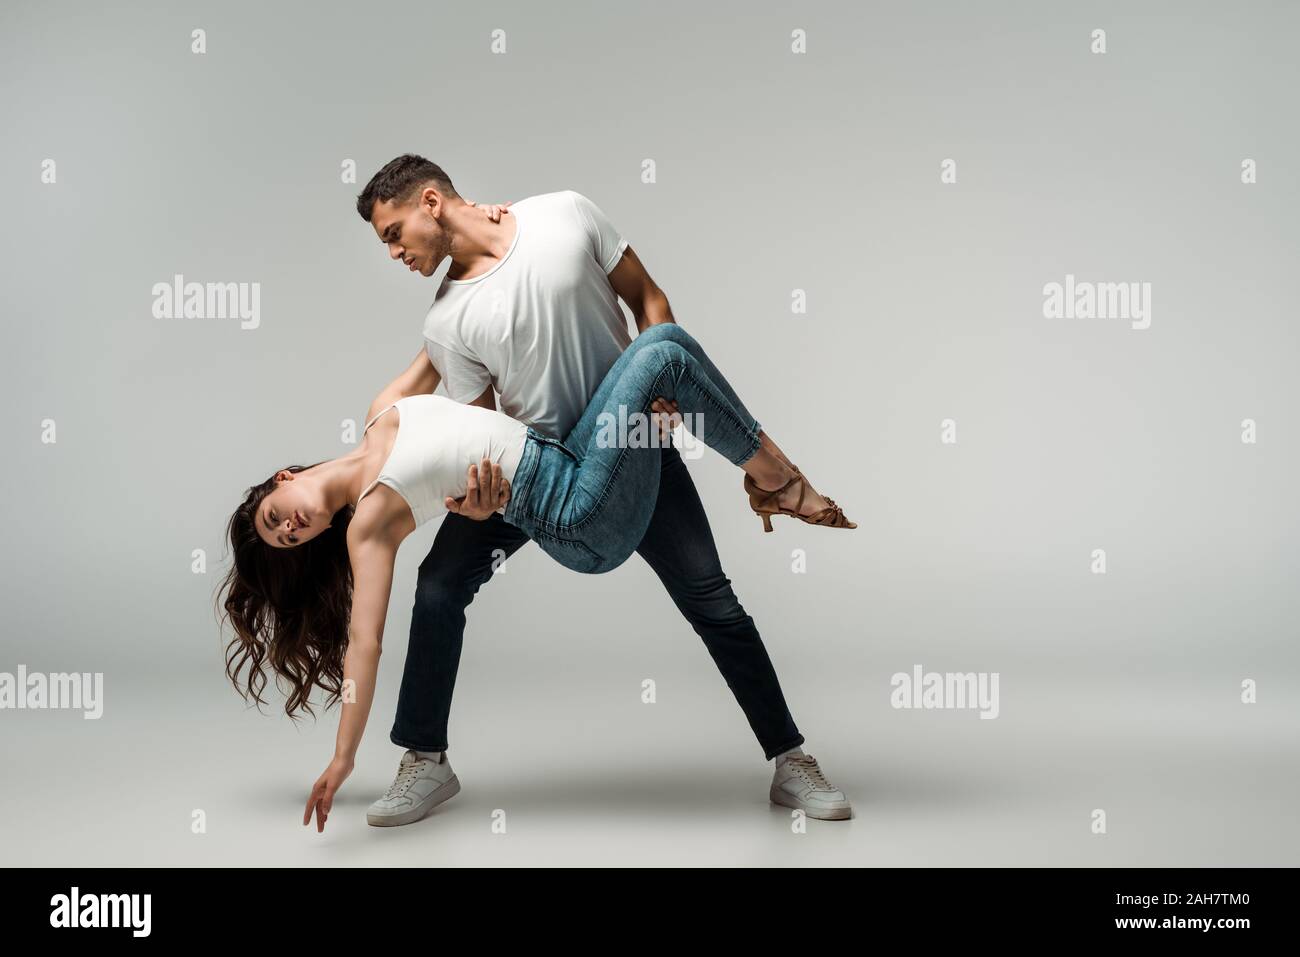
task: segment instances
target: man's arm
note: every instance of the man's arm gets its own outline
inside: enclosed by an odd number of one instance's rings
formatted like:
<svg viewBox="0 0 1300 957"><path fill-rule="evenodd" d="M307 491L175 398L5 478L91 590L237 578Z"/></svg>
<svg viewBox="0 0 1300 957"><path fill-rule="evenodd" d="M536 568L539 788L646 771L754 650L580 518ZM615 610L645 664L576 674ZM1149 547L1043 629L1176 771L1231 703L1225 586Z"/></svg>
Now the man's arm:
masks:
<svg viewBox="0 0 1300 957"><path fill-rule="evenodd" d="M510 497L510 484L501 474L499 464L484 460L481 469L478 463L469 466L467 494L459 500L447 499L444 506L450 511L480 522L496 512L503 510ZM408 369L388 386L375 401L367 417L367 421L398 399L411 395L433 393L441 378L423 349ZM496 411L495 392L489 385L480 395L468 404Z"/></svg>
<svg viewBox="0 0 1300 957"><path fill-rule="evenodd" d="M643 332L651 325L668 322L675 322L667 297L650 276L629 244L618 263L608 274L609 281L620 298L627 304L637 323L638 333Z"/></svg>
<svg viewBox="0 0 1300 957"><path fill-rule="evenodd" d="M467 494L460 499L445 498L444 505L448 511L479 521L489 518L494 512L503 511L511 493L510 484L501 472L500 465L485 458L481 463L469 465L467 476ZM468 404L496 411L495 393L490 385L481 395Z"/></svg>
<svg viewBox="0 0 1300 957"><path fill-rule="evenodd" d="M399 399L412 395L432 393L437 387L440 381L440 376L423 346L419 353L405 371L384 388L374 401L367 416L367 421Z"/></svg>
<svg viewBox="0 0 1300 957"><path fill-rule="evenodd" d="M392 397L372 411L371 417L399 397L433 392L441 380L439 366L447 373L448 398L492 410L496 409L495 396L489 372L479 362L430 340L408 370L385 391ZM488 519L508 502L509 488L500 475L499 464L480 471L477 463L470 467L471 482L466 496L458 500L448 500L446 504L449 511L477 521ZM466 397L476 387L482 389L475 397L466 401ZM434 354L439 365L434 365Z"/></svg>
<svg viewBox="0 0 1300 957"><path fill-rule="evenodd" d="M483 407L491 411L497 410L494 389L489 385L481 395L467 404Z"/></svg>
<svg viewBox="0 0 1300 957"><path fill-rule="evenodd" d="M607 274L612 286L634 315L639 333L658 323L675 323L667 297L650 276L629 244L618 264ZM652 403L653 417L662 439L666 440L668 433L680 423L680 412L676 402L658 397Z"/></svg>

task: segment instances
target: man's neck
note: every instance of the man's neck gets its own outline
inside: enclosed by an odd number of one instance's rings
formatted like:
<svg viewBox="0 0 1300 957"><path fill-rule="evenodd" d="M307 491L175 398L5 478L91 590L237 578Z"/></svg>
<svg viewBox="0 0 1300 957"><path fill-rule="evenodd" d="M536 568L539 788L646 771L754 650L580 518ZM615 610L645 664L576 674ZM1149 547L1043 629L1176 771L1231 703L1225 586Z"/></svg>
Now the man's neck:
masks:
<svg viewBox="0 0 1300 957"><path fill-rule="evenodd" d="M506 212L498 224L489 220L479 208L463 204L447 211L452 220L451 265L446 276L452 280L472 279L490 270L503 258L510 247L517 229L515 216Z"/></svg>

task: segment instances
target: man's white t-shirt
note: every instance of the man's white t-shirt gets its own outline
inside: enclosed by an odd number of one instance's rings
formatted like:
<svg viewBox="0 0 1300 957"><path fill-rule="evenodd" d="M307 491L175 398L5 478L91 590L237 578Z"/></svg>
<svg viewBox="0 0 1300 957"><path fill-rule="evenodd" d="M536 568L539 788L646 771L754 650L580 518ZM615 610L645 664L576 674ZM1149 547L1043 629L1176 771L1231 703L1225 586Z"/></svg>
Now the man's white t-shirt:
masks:
<svg viewBox="0 0 1300 957"><path fill-rule="evenodd" d="M606 274L616 266L628 244L597 205L578 192L567 190L528 197L508 207L517 224L514 240L503 258L487 272L466 280L444 279L425 318L424 333L428 355L452 400L469 403L479 397L490 384L500 395L500 410L549 436L562 439L574 427L607 371L631 341L627 320Z"/></svg>

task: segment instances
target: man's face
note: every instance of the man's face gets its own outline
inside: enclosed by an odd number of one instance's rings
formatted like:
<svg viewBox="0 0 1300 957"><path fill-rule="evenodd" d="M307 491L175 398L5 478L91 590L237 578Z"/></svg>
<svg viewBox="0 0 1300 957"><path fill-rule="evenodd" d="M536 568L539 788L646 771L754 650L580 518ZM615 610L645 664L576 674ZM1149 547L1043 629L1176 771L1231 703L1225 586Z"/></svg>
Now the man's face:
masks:
<svg viewBox="0 0 1300 957"><path fill-rule="evenodd" d="M431 276L445 257L451 253L451 239L440 218L446 207L436 189L426 187L408 202L398 203L392 200L378 201L373 205L371 222L380 240L388 246L390 257L400 262L411 271L418 272L425 277Z"/></svg>

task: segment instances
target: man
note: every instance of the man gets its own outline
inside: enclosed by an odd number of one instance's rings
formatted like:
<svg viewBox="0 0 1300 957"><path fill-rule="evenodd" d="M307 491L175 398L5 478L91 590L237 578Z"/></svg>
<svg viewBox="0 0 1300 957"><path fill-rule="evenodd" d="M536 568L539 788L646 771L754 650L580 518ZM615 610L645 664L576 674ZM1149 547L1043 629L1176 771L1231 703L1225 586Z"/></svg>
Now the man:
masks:
<svg viewBox="0 0 1300 957"><path fill-rule="evenodd" d="M395 260L429 278L447 257L452 261L424 321L424 347L398 383L406 394L433 391L441 381L453 400L494 408L497 392L504 412L544 433L562 440L579 418L605 374L631 340L619 298L629 306L639 332L654 324L674 321L667 298L599 207L574 190L543 194L519 201L503 215L487 216L459 196L446 172L424 157L406 153L383 166L357 198L357 208ZM496 469L472 476L468 495L450 508L419 571L409 644L391 741L405 750L394 785L368 809L368 823L383 826L415 822L460 789L446 757L448 718L465 625L465 609L501 562L529 539L497 513L506 496ZM655 514L638 550L706 646L741 707L768 760L776 761L769 799L822 819L848 819L852 811L846 796L827 781L813 756L807 755L754 622L741 607L722 568L702 504L678 451L669 444L662 451L661 480ZM660 400L657 411L675 411Z"/></svg>

